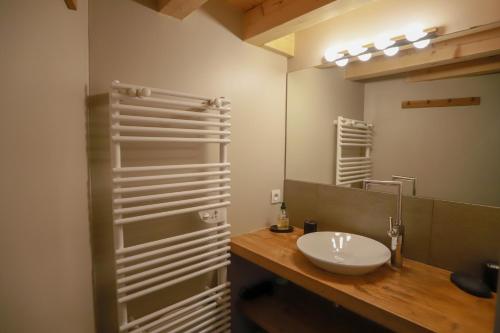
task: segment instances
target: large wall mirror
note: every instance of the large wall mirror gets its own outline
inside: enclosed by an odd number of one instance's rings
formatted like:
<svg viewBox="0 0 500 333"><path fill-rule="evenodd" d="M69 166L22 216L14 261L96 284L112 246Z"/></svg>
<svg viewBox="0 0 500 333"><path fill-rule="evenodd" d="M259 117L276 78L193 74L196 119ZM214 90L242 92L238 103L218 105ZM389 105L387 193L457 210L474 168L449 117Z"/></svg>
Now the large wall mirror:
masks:
<svg viewBox="0 0 500 333"><path fill-rule="evenodd" d="M312 68L288 73L287 111L286 179L336 185L337 133L335 122L339 116L365 122L371 128L370 162L372 179L389 180L395 175L416 178L415 189L412 182L403 181L405 194L418 196L453 201L494 206L500 206L500 74L496 74L420 82L409 82L400 78L363 82L345 81L342 71L337 68L322 69ZM466 97L480 97L480 105L412 108L402 108L402 101L445 99ZM361 183L354 183L341 186L360 187ZM354 152L354 156L366 156L362 153ZM364 137L360 131L360 140Z"/></svg>

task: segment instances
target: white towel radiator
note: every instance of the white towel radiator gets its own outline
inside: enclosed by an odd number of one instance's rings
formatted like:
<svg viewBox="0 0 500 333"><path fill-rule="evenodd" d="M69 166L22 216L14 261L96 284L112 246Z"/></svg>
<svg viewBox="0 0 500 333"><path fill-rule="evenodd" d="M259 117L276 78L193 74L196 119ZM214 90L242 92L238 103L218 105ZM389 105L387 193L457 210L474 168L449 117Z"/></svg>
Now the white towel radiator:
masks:
<svg viewBox="0 0 500 333"><path fill-rule="evenodd" d="M372 165L370 153L371 153L372 143L373 126L363 121L345 118L340 115L335 122L337 126L336 155L336 185L345 185L349 186L355 183L362 182L362 180L370 178L372 175L371 169ZM353 148L358 150L352 152ZM352 150L349 152L346 150Z"/></svg>
<svg viewBox="0 0 500 333"><path fill-rule="evenodd" d="M227 222L226 208L229 204L230 176L227 147L230 141L230 102L222 98L210 98L127 84L113 80L110 93L110 115L112 170L113 214L119 330L123 332L173 333L230 332L230 285L227 279L227 267L230 263L229 258L230 226ZM213 143L219 145L219 161L215 163L168 165L124 165L123 155L126 151L126 144L140 143L144 146L181 143L200 144ZM125 225L180 215L187 213L198 214L202 220L208 223L206 228L140 244L129 245L125 244ZM177 302L138 318L130 318L127 309L129 302L164 289L211 272L216 273L213 283L203 291Z"/></svg>

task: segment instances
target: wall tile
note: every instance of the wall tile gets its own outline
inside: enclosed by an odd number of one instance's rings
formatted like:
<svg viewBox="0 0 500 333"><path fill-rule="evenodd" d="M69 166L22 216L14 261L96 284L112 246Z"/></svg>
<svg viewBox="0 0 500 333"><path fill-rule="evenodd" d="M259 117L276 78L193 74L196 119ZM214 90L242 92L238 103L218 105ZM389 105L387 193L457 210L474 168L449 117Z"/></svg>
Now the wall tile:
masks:
<svg viewBox="0 0 500 333"><path fill-rule="evenodd" d="M285 180L284 189L284 199L287 205L287 210L290 219L290 223L295 226L302 227L305 219L311 219L318 220L317 209L317 193L319 185L318 184L289 180Z"/></svg>
<svg viewBox="0 0 500 333"><path fill-rule="evenodd" d="M396 205L394 200L390 194L381 193L333 186L320 186L318 193L318 211L320 222L321 230L334 230L361 234L378 240L388 245L386 232L388 228L388 216L395 216Z"/></svg>
<svg viewBox="0 0 500 333"><path fill-rule="evenodd" d="M479 274L481 263L486 260L500 260L500 208L435 200L430 253L430 264L455 271L459 270Z"/></svg>
<svg viewBox="0 0 500 333"><path fill-rule="evenodd" d="M319 230L335 230L360 234L377 240L389 246L389 239L387 235L389 216L396 217L396 201L394 195L386 193L318 184L285 180L285 196L292 224L302 226L303 219L309 217L319 221ZM404 197L403 202L403 219L406 229L406 234L403 252L406 257L424 262L428 262L432 216L433 200L427 199Z"/></svg>
<svg viewBox="0 0 500 333"><path fill-rule="evenodd" d="M402 205L405 229L404 256L422 262L454 271L461 270L473 273L480 273L480 263L486 260L500 260L500 208L451 202L422 198L404 197ZM318 221L320 230L334 230L361 234L389 245L389 240L386 234L388 227L388 216L395 216L396 205L394 195L386 193L296 181L285 180L285 196L292 224L301 227L305 218L312 218Z"/></svg>
<svg viewBox="0 0 500 333"><path fill-rule="evenodd" d="M321 229L333 229L360 234L373 238L389 246L389 239L387 235L389 215L396 219L396 203L395 196L391 194L357 189L344 188L333 186L319 186L319 195L318 212L321 222L326 225ZM402 205L403 214L402 218L406 229L403 252L406 258L427 262L429 257L429 249L433 200L404 197Z"/></svg>
<svg viewBox="0 0 500 333"><path fill-rule="evenodd" d="M430 248L432 225L432 220L434 204L434 200L421 198L408 197L404 197L402 205L403 224L405 225L404 256L414 260L426 263L429 263L430 257Z"/></svg>

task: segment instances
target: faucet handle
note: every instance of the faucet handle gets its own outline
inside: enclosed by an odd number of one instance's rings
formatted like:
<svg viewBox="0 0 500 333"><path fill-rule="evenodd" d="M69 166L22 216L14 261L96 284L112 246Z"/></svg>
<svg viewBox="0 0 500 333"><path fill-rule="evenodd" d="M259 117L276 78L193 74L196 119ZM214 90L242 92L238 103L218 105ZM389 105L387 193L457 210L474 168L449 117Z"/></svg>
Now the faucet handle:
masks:
<svg viewBox="0 0 500 333"><path fill-rule="evenodd" d="M396 237L398 234L398 229L393 223L393 218L391 217L389 217L389 229L387 233L389 237Z"/></svg>

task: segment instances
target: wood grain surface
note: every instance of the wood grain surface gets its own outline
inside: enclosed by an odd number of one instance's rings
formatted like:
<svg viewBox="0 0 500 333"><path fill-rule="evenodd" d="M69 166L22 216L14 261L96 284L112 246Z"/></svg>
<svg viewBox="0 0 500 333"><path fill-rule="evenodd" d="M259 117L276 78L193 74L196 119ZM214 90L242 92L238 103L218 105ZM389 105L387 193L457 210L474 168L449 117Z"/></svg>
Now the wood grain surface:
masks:
<svg viewBox="0 0 500 333"><path fill-rule="evenodd" d="M298 228L291 234L275 234L266 229L233 237L230 250L235 254L299 285L354 312L359 314L397 332L455 332L492 333L494 323L495 299L481 299L465 293L452 284L449 279L449 271L406 259L403 270L398 272L385 265L373 273L362 276L348 276L329 273L314 266L297 250L296 241L304 232Z"/></svg>

